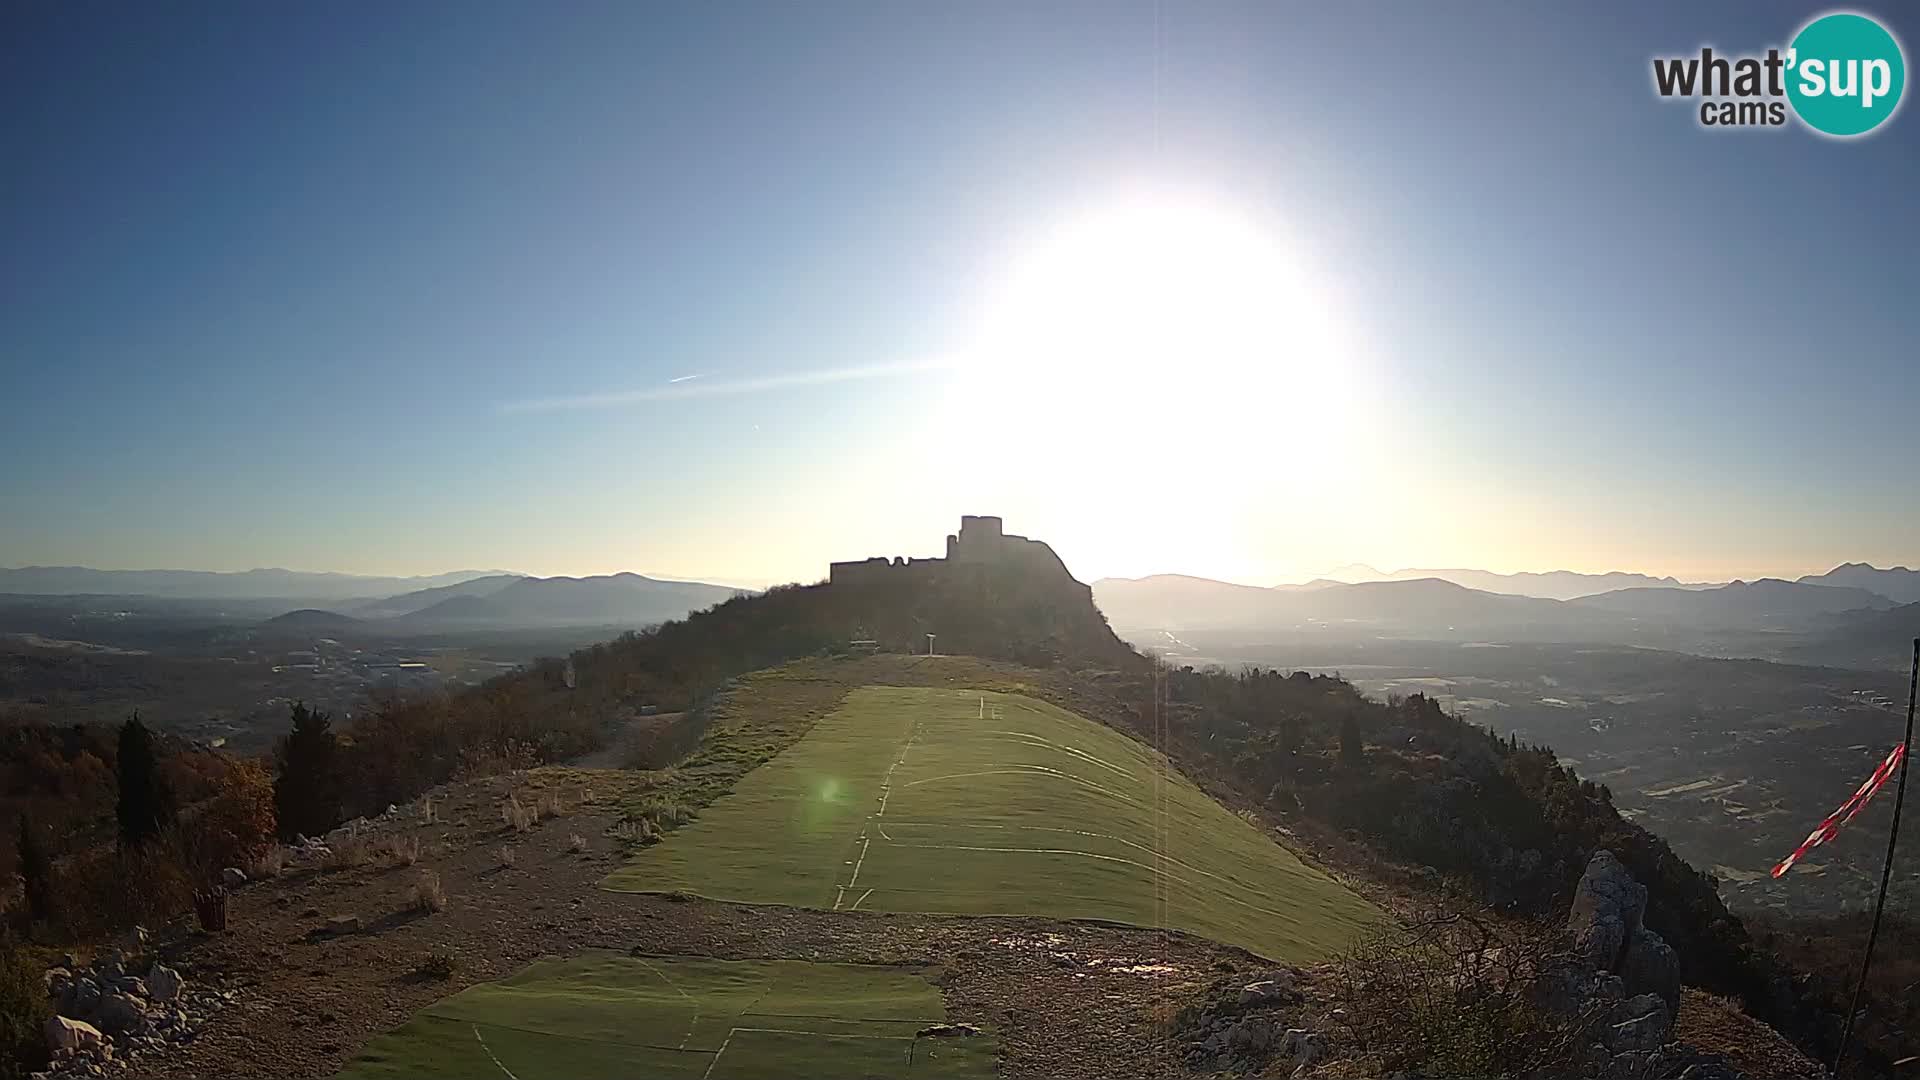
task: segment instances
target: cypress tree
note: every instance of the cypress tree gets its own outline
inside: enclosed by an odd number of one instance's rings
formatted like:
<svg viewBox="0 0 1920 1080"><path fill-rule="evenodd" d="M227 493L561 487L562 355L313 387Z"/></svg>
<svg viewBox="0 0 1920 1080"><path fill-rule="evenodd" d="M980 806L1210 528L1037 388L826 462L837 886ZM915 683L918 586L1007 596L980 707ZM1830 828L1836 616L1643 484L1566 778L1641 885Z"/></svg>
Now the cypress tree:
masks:
<svg viewBox="0 0 1920 1080"><path fill-rule="evenodd" d="M339 771L337 738L331 730L330 716L326 712L308 709L302 701L291 707L291 728L278 747L279 768L273 791L280 835L288 840L297 835L319 836L333 829L339 822L342 783Z"/></svg>
<svg viewBox="0 0 1920 1080"><path fill-rule="evenodd" d="M20 817L17 850L18 871L22 879L25 904L30 922L36 923L46 921L52 915L52 874L51 859L38 831L26 815Z"/></svg>
<svg viewBox="0 0 1920 1080"><path fill-rule="evenodd" d="M1339 730L1339 741L1341 762L1350 768L1359 768L1364 762L1364 746L1357 719L1353 713L1349 712L1342 717Z"/></svg>
<svg viewBox="0 0 1920 1080"><path fill-rule="evenodd" d="M136 711L120 729L117 754L118 794L116 809L120 841L124 846L137 847L151 840L172 823L177 813L172 793L160 775L152 734L140 720Z"/></svg>

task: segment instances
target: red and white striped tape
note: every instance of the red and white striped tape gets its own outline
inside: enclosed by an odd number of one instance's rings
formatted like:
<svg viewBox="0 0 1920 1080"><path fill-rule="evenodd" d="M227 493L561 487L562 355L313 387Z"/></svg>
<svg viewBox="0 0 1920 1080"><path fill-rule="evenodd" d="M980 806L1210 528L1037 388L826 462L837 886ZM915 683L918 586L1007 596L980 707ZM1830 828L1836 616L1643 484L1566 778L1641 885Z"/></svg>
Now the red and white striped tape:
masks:
<svg viewBox="0 0 1920 1080"><path fill-rule="evenodd" d="M1778 878L1791 869L1806 852L1832 839L1841 827L1851 820L1894 774L1905 754L1905 744L1895 746L1867 780L1863 782L1850 798L1820 823L1796 849L1772 869L1771 877Z"/></svg>

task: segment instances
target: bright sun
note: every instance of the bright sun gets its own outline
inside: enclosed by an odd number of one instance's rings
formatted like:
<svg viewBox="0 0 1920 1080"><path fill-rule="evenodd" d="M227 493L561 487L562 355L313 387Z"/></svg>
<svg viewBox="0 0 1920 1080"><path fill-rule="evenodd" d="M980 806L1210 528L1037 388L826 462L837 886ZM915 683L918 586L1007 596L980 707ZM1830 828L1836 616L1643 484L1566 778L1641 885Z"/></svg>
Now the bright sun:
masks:
<svg viewBox="0 0 1920 1080"><path fill-rule="evenodd" d="M1012 476L1039 482L1064 469L1073 482L1052 486L1048 498L1084 502L1087 513L1111 521L1114 498L1144 485L1192 487L1195 476L1293 476L1349 438L1357 390L1349 329L1329 289L1274 222L1217 201L1161 191L1133 192L1089 206L1032 239L990 295L952 403L967 431L976 489L985 494Z"/></svg>

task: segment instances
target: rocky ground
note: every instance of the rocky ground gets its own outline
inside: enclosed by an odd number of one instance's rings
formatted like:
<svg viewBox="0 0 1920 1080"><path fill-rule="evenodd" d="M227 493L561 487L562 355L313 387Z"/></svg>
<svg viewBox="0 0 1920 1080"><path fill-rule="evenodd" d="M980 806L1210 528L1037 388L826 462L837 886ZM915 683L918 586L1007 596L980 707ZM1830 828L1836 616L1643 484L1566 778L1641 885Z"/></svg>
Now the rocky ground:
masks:
<svg viewBox="0 0 1920 1080"><path fill-rule="evenodd" d="M431 825L418 804L363 826L357 839L372 851L364 865L333 869L318 852L297 858L272 879L250 881L231 892L226 931L209 934L185 923L154 930L150 953L195 991L223 1005L194 1019L190 1036L148 1043L115 1037L112 1058L76 1057L79 1071L131 1077L309 1077L333 1074L373 1034L396 1027L422 1006L476 982L500 978L541 957L608 948L646 953L932 965L953 1021L990 1025L1000 1037L1008 1077L1060 1078L1162 1075L1180 1071L1183 1051L1161 1021L1223 970L1258 972L1262 966L1247 954L1176 934L1020 919L953 918L798 910L602 892L594 886L621 858L614 808L622 773L540 770L518 781L498 779L457 786L438 795ZM510 790L528 807L557 795L561 812L517 832L499 810ZM437 875L446 899L443 911L419 907L415 892L428 871ZM383 853L395 839L421 844L413 864ZM338 834L328 838L333 852L356 841Z"/></svg>
<svg viewBox="0 0 1920 1080"><path fill-rule="evenodd" d="M929 965L955 1022L990 1026L1001 1038L1003 1076L1063 1080L1226 1073L1263 1076L1341 1075L1342 1012L1330 970L1274 967L1242 952L1174 933L1019 919L961 918L804 910L601 892L595 884L623 858L617 804L634 782L633 773L594 769L546 769L452 786L420 802L297 848L284 867L267 864L230 892L226 930L209 934L186 920L48 972L48 989L65 1015L58 1037L75 1045L56 1065L55 1075L194 1078L330 1076L371 1037L402 1023L419 1008L473 983L504 977L535 959L599 948L647 953ZM1728 1003L1689 993L1656 1018L1608 1041L1642 1038L1642 1050L1608 1047L1608 1062L1632 1051L1633 1077L1817 1077L1817 1068ZM1641 938L1632 979L1605 984L1628 1011L1679 992L1656 944ZM1630 880L1612 882L1585 917L1633 940L1641 929ZM1691 1044L1656 1057L1644 1051L1677 1038ZM1702 1063L1731 1073L1685 1069Z"/></svg>

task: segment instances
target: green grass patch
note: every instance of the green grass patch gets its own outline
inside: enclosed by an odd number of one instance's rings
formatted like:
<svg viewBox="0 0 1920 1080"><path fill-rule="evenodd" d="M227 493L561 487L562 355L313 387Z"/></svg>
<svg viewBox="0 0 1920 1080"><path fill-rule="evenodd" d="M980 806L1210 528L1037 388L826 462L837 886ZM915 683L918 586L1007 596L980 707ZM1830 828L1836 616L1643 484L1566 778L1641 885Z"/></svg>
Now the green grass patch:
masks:
<svg viewBox="0 0 1920 1080"><path fill-rule="evenodd" d="M541 961L501 982L478 985L428 1007L395 1031L377 1036L340 1075L341 1080L516 1077L520 1080L570 1080L619 1076L748 1080L777 1077L984 1080L995 1075L996 1042L989 1034L970 1038L921 1038L917 1032L946 1018L939 992L915 969L786 961L733 961L597 953L569 960Z"/></svg>
<svg viewBox="0 0 1920 1080"><path fill-rule="evenodd" d="M712 801L692 822L640 853L603 883L616 891L688 892L716 899L849 910L1046 916L1178 928L1292 963L1318 961L1343 950L1386 919L1378 909L1272 842L1262 831L1215 803L1149 747L1056 706L1016 694L956 688L865 687L854 691L784 751L734 782L732 793Z"/></svg>

